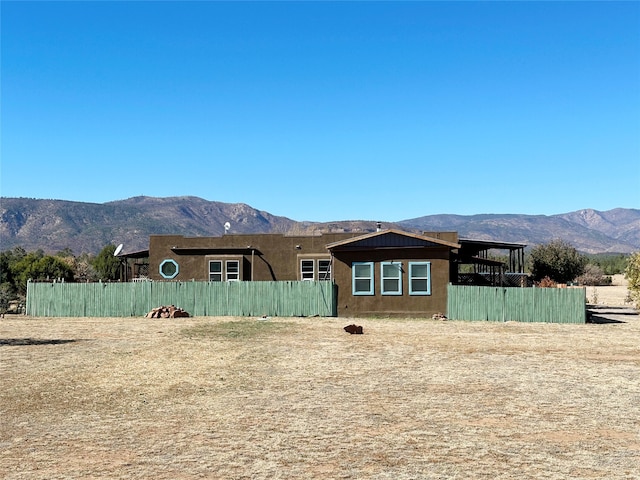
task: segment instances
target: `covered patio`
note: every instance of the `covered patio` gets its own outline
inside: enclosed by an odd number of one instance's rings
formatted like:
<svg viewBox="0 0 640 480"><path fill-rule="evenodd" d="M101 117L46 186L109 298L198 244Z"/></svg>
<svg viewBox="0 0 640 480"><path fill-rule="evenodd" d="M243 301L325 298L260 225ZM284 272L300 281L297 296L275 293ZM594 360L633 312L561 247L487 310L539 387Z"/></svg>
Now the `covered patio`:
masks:
<svg viewBox="0 0 640 480"><path fill-rule="evenodd" d="M461 238L457 242L462 246L453 254L451 264L451 277L453 285L505 286L510 287L528 287L532 285L529 275L525 273L524 252L527 244L466 239ZM507 261L501 261L505 256Z"/></svg>

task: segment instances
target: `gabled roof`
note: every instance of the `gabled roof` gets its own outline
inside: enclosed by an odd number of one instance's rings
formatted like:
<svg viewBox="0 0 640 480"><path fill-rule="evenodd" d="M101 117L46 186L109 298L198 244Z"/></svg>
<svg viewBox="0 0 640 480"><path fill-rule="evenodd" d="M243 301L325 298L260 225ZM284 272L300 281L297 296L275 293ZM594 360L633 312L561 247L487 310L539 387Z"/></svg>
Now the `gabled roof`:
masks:
<svg viewBox="0 0 640 480"><path fill-rule="evenodd" d="M346 239L325 245L328 250L340 249L373 248L393 248L426 247L435 247L444 246L452 248L460 248L460 244L446 241L418 234L411 233L393 229L389 229Z"/></svg>

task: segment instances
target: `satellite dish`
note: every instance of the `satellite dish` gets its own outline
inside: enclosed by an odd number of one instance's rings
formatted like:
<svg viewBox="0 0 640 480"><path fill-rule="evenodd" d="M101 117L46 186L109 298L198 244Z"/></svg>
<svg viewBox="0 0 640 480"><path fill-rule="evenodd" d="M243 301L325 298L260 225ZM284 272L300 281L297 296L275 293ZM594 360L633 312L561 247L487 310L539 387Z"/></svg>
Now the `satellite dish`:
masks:
<svg viewBox="0 0 640 480"><path fill-rule="evenodd" d="M116 248L113 255L116 256L122 251L123 245L124 244L119 244Z"/></svg>
<svg viewBox="0 0 640 480"><path fill-rule="evenodd" d="M229 230L231 226L229 222L226 222L224 225L225 234L228 230Z"/></svg>

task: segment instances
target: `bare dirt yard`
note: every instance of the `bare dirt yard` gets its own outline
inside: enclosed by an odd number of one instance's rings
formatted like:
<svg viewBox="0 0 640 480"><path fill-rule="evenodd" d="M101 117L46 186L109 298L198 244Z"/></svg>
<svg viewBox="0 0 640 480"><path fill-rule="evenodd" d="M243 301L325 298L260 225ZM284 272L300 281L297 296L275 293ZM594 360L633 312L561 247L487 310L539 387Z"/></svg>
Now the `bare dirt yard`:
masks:
<svg viewBox="0 0 640 480"><path fill-rule="evenodd" d="M191 318L181 319L113 318L52 318L8 317L0 320L0 475L5 479L482 479L640 479L640 319L630 314L621 322L579 325L325 318ZM364 327L364 335L348 335L341 327L354 322Z"/></svg>
<svg viewBox="0 0 640 480"><path fill-rule="evenodd" d="M611 285L591 287L593 286L586 287L586 299L590 304L611 306L618 307L631 307L631 302L627 286L628 286L628 282L621 273L617 275L613 275Z"/></svg>

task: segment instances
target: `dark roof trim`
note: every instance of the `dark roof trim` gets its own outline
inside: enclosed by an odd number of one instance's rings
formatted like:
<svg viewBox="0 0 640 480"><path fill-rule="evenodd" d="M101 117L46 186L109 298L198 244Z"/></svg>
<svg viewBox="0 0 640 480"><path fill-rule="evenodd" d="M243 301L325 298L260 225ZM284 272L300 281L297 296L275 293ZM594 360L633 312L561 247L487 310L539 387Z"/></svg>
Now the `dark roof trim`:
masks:
<svg viewBox="0 0 640 480"><path fill-rule="evenodd" d="M507 265L503 262L499 261L476 256L465 258L461 258L458 263L467 264L474 264L490 266L497 266L501 267Z"/></svg>
<svg viewBox="0 0 640 480"><path fill-rule="evenodd" d="M188 254L203 255L209 254L210 255L246 254L248 255L252 253L259 255L263 254L256 248L248 247L176 247L172 247L171 250L178 255Z"/></svg>
<svg viewBox="0 0 640 480"><path fill-rule="evenodd" d="M149 251L147 248L146 250L142 250L134 252L126 253L127 254L121 253L116 257L125 258L145 258L149 257Z"/></svg>
<svg viewBox="0 0 640 480"><path fill-rule="evenodd" d="M527 247L527 244L516 243L508 242L502 242L486 240L462 239L462 237L459 241L463 248L466 247L477 247L485 249L508 249L512 250L521 249Z"/></svg>

